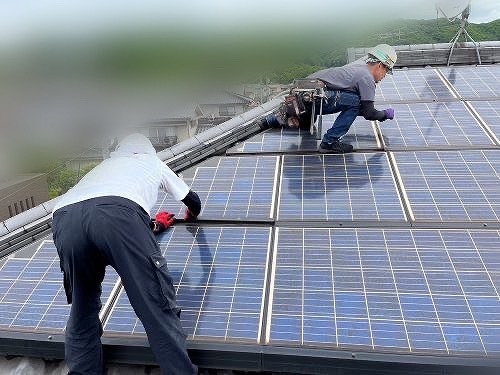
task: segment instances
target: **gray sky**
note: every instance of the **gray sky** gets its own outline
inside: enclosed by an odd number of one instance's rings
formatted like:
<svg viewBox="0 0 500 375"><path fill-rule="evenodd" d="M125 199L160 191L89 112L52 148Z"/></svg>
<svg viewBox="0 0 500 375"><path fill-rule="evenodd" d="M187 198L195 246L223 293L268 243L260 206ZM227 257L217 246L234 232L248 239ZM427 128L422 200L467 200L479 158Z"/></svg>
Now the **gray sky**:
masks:
<svg viewBox="0 0 500 375"><path fill-rule="evenodd" d="M377 21L395 18L435 18L436 14L434 6L435 0L385 0L381 2L366 0L347 1L343 0L317 0L311 2L284 0L120 0L99 1L95 0L75 0L62 2L58 0L20 0L0 2L0 43L16 43L21 39L29 39L31 36L49 31L57 35L83 35L102 32L104 30L139 28L154 25L170 25L191 29L201 28L218 29L249 26L253 27L259 23L277 23L292 20L296 22L310 22L314 19L324 22L357 21L364 17L371 18L375 15ZM500 8L498 0L473 0L470 21L475 22L486 22L500 18ZM450 4L452 9L468 2L453 0L438 0ZM309 9L317 12L304 17Z"/></svg>

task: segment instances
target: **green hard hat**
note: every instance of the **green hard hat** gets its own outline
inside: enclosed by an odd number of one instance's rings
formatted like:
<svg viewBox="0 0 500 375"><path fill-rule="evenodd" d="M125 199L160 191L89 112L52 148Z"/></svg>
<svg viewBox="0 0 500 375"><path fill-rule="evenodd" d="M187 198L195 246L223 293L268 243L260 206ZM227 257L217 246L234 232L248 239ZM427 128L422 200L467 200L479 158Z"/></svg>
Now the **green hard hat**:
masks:
<svg viewBox="0 0 500 375"><path fill-rule="evenodd" d="M397 60L397 55L395 49L389 45L385 44L380 44L373 48L368 52L368 56L375 59L379 61L387 67L391 73L394 66Z"/></svg>

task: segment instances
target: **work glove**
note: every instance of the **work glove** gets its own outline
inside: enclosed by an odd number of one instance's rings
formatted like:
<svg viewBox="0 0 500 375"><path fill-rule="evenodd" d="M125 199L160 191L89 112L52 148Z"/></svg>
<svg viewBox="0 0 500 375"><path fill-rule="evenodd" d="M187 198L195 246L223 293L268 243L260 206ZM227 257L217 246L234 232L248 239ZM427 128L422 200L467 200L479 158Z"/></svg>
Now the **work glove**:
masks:
<svg viewBox="0 0 500 375"><path fill-rule="evenodd" d="M188 209L190 208L186 208L184 219L184 221L192 221L196 219L196 216Z"/></svg>
<svg viewBox="0 0 500 375"><path fill-rule="evenodd" d="M154 233L160 233L164 231L173 225L175 221L174 214L173 214L166 212L159 212L152 221L152 229Z"/></svg>
<svg viewBox="0 0 500 375"><path fill-rule="evenodd" d="M388 119L393 120L395 116L395 112L393 108L389 108L384 110L386 119Z"/></svg>

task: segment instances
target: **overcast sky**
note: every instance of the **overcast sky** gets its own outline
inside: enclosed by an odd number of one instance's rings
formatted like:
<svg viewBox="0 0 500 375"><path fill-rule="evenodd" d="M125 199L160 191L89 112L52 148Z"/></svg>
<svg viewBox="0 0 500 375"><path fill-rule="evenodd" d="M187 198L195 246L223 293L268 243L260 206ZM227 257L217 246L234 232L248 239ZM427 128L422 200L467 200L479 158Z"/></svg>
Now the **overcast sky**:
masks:
<svg viewBox="0 0 500 375"><path fill-rule="evenodd" d="M28 39L37 34L48 32L58 35L82 35L96 33L108 30L150 26L159 24L191 29L217 28L250 26L258 22L262 23L299 22L309 22L314 19L323 22L333 22L351 20L359 20L364 17L375 17L376 21L391 20L396 14L398 18L435 18L436 14L434 6L435 0L386 0L382 1L362 0L349 1L341 0L317 0L313 2L288 0L111 0L104 1L92 0L68 0L64 2L56 0L17 0L17 1L0 1L0 43L16 43L21 39ZM486 22L500 18L499 0L472 0L471 22ZM438 0L447 4L449 11L454 13L468 1Z"/></svg>

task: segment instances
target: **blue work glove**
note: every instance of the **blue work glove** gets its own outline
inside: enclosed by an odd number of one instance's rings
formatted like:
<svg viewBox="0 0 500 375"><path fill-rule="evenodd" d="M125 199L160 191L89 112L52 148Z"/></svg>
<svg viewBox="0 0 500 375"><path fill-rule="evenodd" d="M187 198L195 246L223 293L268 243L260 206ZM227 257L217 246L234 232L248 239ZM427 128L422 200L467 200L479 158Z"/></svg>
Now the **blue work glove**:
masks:
<svg viewBox="0 0 500 375"><path fill-rule="evenodd" d="M386 118L387 119L393 120L395 115L395 112L393 108L389 108L384 110Z"/></svg>

